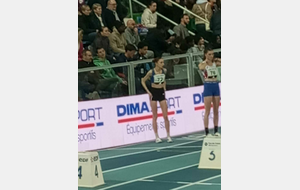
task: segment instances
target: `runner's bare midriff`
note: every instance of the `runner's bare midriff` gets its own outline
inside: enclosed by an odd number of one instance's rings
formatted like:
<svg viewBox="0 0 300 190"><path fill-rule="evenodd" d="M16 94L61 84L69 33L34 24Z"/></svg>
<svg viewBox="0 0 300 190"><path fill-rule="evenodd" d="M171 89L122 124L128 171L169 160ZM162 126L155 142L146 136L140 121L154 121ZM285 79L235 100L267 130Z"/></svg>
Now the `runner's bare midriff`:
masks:
<svg viewBox="0 0 300 190"><path fill-rule="evenodd" d="M153 88L159 88L157 89L161 88L164 88L164 83L160 84L158 84L152 83L151 86Z"/></svg>

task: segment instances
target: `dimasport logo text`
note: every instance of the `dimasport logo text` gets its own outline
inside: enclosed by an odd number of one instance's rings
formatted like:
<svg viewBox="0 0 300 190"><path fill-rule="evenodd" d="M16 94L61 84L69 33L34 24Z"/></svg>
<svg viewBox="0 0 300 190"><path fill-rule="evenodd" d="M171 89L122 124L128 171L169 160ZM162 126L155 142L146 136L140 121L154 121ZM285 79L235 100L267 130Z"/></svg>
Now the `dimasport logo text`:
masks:
<svg viewBox="0 0 300 190"><path fill-rule="evenodd" d="M152 119L151 107L147 104L149 103L144 101L142 102L137 102L133 103L123 104L116 105L118 121L118 123L125 123ZM177 96L175 97L171 97L167 98L167 101L168 109L173 109L169 111L168 112L169 117L171 115L180 114L182 113L182 109L180 109L180 102L181 96ZM158 117L162 117L162 113L158 113ZM159 110L159 105L158 108Z"/></svg>

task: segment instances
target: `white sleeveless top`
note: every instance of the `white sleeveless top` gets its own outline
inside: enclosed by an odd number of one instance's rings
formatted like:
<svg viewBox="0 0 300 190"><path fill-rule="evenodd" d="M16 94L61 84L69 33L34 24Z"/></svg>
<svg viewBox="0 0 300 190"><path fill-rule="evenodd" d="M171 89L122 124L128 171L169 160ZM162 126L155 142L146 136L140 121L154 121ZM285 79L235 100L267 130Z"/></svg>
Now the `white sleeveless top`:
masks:
<svg viewBox="0 0 300 190"><path fill-rule="evenodd" d="M206 65L205 70L203 72L204 78L217 78L218 74L218 70L215 63L214 62L212 66Z"/></svg>

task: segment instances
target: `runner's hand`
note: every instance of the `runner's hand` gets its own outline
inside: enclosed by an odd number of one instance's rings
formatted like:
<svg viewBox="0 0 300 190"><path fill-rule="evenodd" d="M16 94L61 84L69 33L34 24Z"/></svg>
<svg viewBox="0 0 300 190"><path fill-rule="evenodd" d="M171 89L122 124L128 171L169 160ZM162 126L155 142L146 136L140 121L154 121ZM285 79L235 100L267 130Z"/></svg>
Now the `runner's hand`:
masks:
<svg viewBox="0 0 300 190"><path fill-rule="evenodd" d="M150 92L148 94L151 100L152 100L153 96Z"/></svg>

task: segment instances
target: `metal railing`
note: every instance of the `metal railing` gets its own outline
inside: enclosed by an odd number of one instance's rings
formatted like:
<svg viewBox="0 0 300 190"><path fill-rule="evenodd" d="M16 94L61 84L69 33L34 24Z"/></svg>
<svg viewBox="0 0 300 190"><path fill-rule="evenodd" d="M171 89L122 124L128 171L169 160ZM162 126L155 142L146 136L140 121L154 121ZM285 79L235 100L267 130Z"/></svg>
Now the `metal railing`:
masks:
<svg viewBox="0 0 300 190"><path fill-rule="evenodd" d="M203 21L207 23L210 23L208 21L202 18L191 11L184 7L180 5L172 0L169 0L172 4L180 8L186 12L192 15L197 18L202 20Z"/></svg>
<svg viewBox="0 0 300 190"><path fill-rule="evenodd" d="M114 64L112 64L108 66L103 66L99 67L99 66L92 67L80 69L78 69L78 73L94 71L106 69L110 68L125 67L129 67L128 72L128 82L127 80L128 85L128 89L129 95L135 95L136 93L135 75L134 68L138 65L142 64L151 63L153 59L144 59L146 60L141 60L129 62ZM203 56L203 53L194 54L190 53L191 54L184 54L169 56L165 56L163 57L164 61L186 58L187 74L187 78L184 80L187 80L188 87L192 87L195 86L195 82L194 78L195 74L195 70L198 70L198 68L195 69L195 65L193 59L196 56ZM221 52L221 49L215 49L214 52Z"/></svg>

